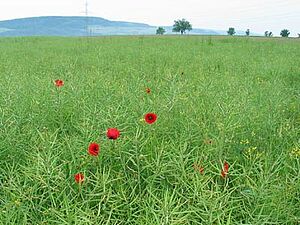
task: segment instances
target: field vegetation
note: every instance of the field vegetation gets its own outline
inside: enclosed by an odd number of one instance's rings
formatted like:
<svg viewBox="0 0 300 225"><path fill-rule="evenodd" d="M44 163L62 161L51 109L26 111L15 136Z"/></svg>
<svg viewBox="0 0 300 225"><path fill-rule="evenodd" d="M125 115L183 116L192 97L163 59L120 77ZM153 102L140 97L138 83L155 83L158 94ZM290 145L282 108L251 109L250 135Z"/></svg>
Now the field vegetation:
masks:
<svg viewBox="0 0 300 225"><path fill-rule="evenodd" d="M300 41L296 39L191 36L123 37L83 38L47 38L41 37L19 38L0 38L0 224L147 224L151 225L204 224L300 224L300 100ZM107 128L117 128L121 134L112 140L107 137ZM146 113L154 113L158 119L150 124L145 121ZM93 154L89 154L89 146L93 143L99 144L99 153L95 147ZM62 81L58 86L56 80Z"/></svg>

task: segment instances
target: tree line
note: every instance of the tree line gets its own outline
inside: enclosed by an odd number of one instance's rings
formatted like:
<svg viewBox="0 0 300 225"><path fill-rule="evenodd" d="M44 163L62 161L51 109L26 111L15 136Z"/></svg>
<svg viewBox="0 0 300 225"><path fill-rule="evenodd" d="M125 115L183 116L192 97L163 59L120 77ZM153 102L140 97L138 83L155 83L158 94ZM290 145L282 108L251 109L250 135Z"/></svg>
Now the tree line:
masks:
<svg viewBox="0 0 300 225"><path fill-rule="evenodd" d="M289 37L290 33L291 32L287 29L283 29L280 33L281 36L284 37ZM236 32L235 33L235 28L231 27L232 28L229 28L228 32L227 30L228 35L233 36ZM267 37L271 37L273 36L273 32L269 31L265 31L264 36ZM245 32L246 36L250 36L250 29L247 29ZM299 36L300 38L300 34L298 34Z"/></svg>
<svg viewBox="0 0 300 225"><path fill-rule="evenodd" d="M175 20L174 23L172 31L175 32L179 33L182 35L186 33L186 31L190 31L192 30L192 26L190 22L185 19L178 19L180 20ZM281 36L284 37L289 37L290 33L291 32L287 29L283 29L280 33ZM156 31L157 36L158 35L162 35L165 34L166 30L162 27L158 27ZM232 36L236 34L235 28L231 27L230 27L227 32L228 35ZM273 36L273 32L269 31L265 31L264 35L267 37L271 37ZM250 36L250 29L245 30L245 34L246 36ZM298 35L300 39L300 34L298 34Z"/></svg>

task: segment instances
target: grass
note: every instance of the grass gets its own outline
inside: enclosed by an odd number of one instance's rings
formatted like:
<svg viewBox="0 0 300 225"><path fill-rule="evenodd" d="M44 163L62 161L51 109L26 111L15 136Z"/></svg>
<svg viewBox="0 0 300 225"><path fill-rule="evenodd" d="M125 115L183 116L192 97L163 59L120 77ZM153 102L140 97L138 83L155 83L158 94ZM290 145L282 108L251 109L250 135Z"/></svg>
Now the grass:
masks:
<svg viewBox="0 0 300 225"><path fill-rule="evenodd" d="M114 37L92 38L0 38L0 91L0 224L165 224L258 224L300 224L300 218L300 112L299 96L300 80L300 40L285 39L179 36L167 37ZM105 134L108 127L116 127L121 130L121 136L117 141L108 140ZM96 158L86 154L90 142L100 143L100 156ZM151 125L145 123L142 116L151 111L158 115L158 121ZM224 160L230 164L228 176L225 180L220 175ZM74 173L83 172L86 180L80 185L74 182ZM64 80L65 85L57 89L52 82L57 79ZM195 164L204 168L204 174L194 169ZM145 90L148 86L152 90L149 95Z"/></svg>

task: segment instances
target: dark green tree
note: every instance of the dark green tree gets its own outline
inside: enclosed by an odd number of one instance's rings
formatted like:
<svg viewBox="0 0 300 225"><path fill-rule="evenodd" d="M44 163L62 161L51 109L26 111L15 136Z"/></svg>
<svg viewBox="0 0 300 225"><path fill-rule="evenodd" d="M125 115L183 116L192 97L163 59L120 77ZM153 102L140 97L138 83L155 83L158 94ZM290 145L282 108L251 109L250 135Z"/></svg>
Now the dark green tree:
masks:
<svg viewBox="0 0 300 225"><path fill-rule="evenodd" d="M269 35L269 31L265 31L264 35L265 33L265 37L268 37Z"/></svg>
<svg viewBox="0 0 300 225"><path fill-rule="evenodd" d="M290 34L289 30L287 29L283 29L280 34L282 37L288 37Z"/></svg>
<svg viewBox="0 0 300 225"><path fill-rule="evenodd" d="M269 32L268 36L271 37L273 36L273 33L271 32Z"/></svg>
<svg viewBox="0 0 300 225"><path fill-rule="evenodd" d="M189 21L188 21L184 19L180 20L176 20L174 21L173 30L171 31L176 32L180 32L181 34L185 34L187 29L188 31L192 30L192 26Z"/></svg>
<svg viewBox="0 0 300 225"><path fill-rule="evenodd" d="M227 30L228 35L232 36L233 35L236 33L235 30L235 28L231 27L230 27L228 31Z"/></svg>
<svg viewBox="0 0 300 225"><path fill-rule="evenodd" d="M156 31L157 36L158 35L162 35L166 32L164 28L162 27L158 27Z"/></svg>
<svg viewBox="0 0 300 225"><path fill-rule="evenodd" d="M246 36L249 36L250 34L250 30L248 28L245 33L246 33Z"/></svg>

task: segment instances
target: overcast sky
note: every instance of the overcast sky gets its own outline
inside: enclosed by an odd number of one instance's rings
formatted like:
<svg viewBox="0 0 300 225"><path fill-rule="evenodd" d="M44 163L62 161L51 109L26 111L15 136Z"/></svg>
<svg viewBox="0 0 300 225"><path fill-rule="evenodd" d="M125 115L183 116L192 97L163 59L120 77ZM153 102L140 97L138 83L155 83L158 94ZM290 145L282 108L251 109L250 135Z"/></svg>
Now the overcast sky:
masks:
<svg viewBox="0 0 300 225"><path fill-rule="evenodd" d="M213 29L226 30L230 27L234 27L238 30L245 30L248 28L254 32L262 33L267 30L279 35L280 31L285 28L289 29L294 37L300 32L300 0L107 0L88 0L89 15L102 17L106 19L136 22L141 22L156 26L163 25L173 25L174 19L185 18L190 21L195 28L209 28ZM83 16L85 9L85 0L0 0L0 20L3 20L23 17L60 15L65 16Z"/></svg>

